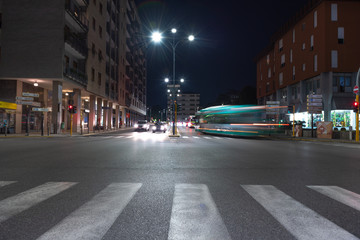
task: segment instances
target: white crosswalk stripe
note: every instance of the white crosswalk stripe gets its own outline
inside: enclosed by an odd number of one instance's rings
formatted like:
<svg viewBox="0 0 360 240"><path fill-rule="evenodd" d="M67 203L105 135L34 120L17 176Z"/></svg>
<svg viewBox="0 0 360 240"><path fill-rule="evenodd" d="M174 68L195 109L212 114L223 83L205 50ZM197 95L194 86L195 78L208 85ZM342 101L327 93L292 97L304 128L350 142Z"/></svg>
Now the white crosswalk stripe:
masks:
<svg viewBox="0 0 360 240"><path fill-rule="evenodd" d="M181 239L223 239L221 240L231 239L228 232L206 185L202 184L176 184L175 189L168 239L174 240Z"/></svg>
<svg viewBox="0 0 360 240"><path fill-rule="evenodd" d="M135 136L129 136L125 138L130 139L134 137Z"/></svg>
<svg viewBox="0 0 360 240"><path fill-rule="evenodd" d="M17 181L0 181L0 187L6 186L16 182Z"/></svg>
<svg viewBox="0 0 360 240"><path fill-rule="evenodd" d="M118 137L114 137L117 138L124 138L124 136L116 136Z"/></svg>
<svg viewBox="0 0 360 240"><path fill-rule="evenodd" d="M213 139L210 137L204 137L202 138L209 139Z"/></svg>
<svg viewBox="0 0 360 240"><path fill-rule="evenodd" d="M101 239L109 229L113 223L143 184L137 183L112 183L93 198L60 222L60 223L38 238L38 240L53 239L65 240L82 239L92 240L93 239Z"/></svg>
<svg viewBox="0 0 360 240"><path fill-rule="evenodd" d="M271 185L242 185L243 188L279 222L294 236L298 239L303 240L313 239L322 240L354 240L358 238L315 212Z"/></svg>
<svg viewBox="0 0 360 240"><path fill-rule="evenodd" d="M71 182L49 182L29 190L8 198L0 201L0 223L15 215L43 201L71 187L77 183Z"/></svg>
<svg viewBox="0 0 360 240"><path fill-rule="evenodd" d="M360 211L360 195L358 194L336 186L307 186L310 188L316 191L333 199L342 203L359 211Z"/></svg>
<svg viewBox="0 0 360 240"><path fill-rule="evenodd" d="M190 138L187 136L182 136L182 138Z"/></svg>

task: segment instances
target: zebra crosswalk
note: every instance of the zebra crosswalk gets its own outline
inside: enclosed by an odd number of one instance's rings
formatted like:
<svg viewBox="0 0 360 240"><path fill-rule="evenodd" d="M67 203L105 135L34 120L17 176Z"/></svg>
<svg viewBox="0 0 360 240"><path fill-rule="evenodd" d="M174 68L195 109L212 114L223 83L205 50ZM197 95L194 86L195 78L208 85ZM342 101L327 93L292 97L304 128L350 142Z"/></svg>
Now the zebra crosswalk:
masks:
<svg viewBox="0 0 360 240"><path fill-rule="evenodd" d="M147 199L147 196L140 196L145 192L138 191L143 187L143 183L121 183L113 182L104 187L88 199L76 209L39 235L38 240L57 239L102 239L114 224L124 210L136 195ZM296 239L332 239L340 240L359 239L359 237L333 222L311 208L272 185L239 185L236 190L248 194L253 203L260 206L280 224ZM219 208L220 202L216 202L212 196L210 188L205 184L176 183L173 187L173 194L167 238L172 240L183 239L219 239L223 240L232 239ZM26 211L40 203L64 192L78 184L78 182L47 182L0 201L0 225L16 215ZM329 199L334 200L354 210L356 214L360 214L360 194L337 186L327 186L309 185L304 187L309 190L311 194L319 194L325 196L324 200ZM0 189L10 188L17 181L0 181ZM242 206L240 200L232 203L234 205Z"/></svg>

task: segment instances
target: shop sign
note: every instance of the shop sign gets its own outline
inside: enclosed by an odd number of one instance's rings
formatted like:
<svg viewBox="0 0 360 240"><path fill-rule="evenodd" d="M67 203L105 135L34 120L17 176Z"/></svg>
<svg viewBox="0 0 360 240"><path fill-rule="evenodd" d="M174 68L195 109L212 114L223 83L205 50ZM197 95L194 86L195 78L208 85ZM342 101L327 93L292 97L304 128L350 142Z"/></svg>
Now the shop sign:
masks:
<svg viewBox="0 0 360 240"><path fill-rule="evenodd" d="M32 93L24 92L23 91L22 96L29 97L39 97L39 94L35 93Z"/></svg>
<svg viewBox="0 0 360 240"><path fill-rule="evenodd" d="M0 108L6 109L10 109L15 110L17 109L17 104L15 103L11 103L0 101Z"/></svg>
<svg viewBox="0 0 360 240"><path fill-rule="evenodd" d="M39 102L34 102L22 101L18 100L17 102L16 100L16 104L25 105L29 105L37 107L40 107L41 105L41 103Z"/></svg>
<svg viewBox="0 0 360 240"><path fill-rule="evenodd" d="M17 100L29 101L33 101L35 99L32 97L21 97L17 96L16 99Z"/></svg>
<svg viewBox="0 0 360 240"><path fill-rule="evenodd" d="M51 108L32 108L32 111L47 112L51 111Z"/></svg>
<svg viewBox="0 0 360 240"><path fill-rule="evenodd" d="M322 102L308 102L307 105L310 106L315 106L322 107Z"/></svg>

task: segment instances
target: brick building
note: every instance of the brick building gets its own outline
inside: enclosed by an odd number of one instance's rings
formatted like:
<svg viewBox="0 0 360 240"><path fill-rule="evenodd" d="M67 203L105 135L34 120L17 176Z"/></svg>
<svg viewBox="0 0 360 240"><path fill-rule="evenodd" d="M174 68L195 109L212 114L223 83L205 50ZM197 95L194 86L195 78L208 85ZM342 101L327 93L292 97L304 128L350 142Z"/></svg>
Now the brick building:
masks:
<svg viewBox="0 0 360 240"><path fill-rule="evenodd" d="M296 120L304 120L308 126L310 117L307 111L307 94L319 94L323 95L323 113L314 117L318 120L332 121L335 126L349 127L355 125L355 115L352 110L352 106L355 96L352 91L355 84L357 72L360 66L360 32L358 31L360 23L360 0L331 1L327 0L312 0L304 7L273 36L269 46L257 57L257 98L259 104L264 104L268 101L280 101L281 105L296 105Z"/></svg>

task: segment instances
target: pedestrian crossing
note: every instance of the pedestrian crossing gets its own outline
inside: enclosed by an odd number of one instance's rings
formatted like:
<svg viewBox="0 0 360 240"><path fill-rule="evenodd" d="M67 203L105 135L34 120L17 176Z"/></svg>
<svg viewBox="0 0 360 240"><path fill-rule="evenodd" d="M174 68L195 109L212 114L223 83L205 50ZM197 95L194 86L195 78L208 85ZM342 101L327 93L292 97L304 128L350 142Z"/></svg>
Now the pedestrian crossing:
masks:
<svg viewBox="0 0 360 240"><path fill-rule="evenodd" d="M136 140L134 141L140 140L144 141L145 140L163 141L167 139L169 135L165 134L151 134L144 133L146 134L125 135L111 136L93 136L90 138L107 139L115 139L132 140ZM181 138L180 139L197 140L225 140L223 139L235 140L236 138L227 137L211 136L205 136L201 135L197 136L189 136L183 135L179 137ZM175 138L178 139L179 139L179 138Z"/></svg>
<svg viewBox="0 0 360 240"><path fill-rule="evenodd" d="M76 209L39 235L38 240L57 239L102 239L136 195L147 199L146 193L138 191L143 187L143 183L121 183L113 182L102 188ZM355 234L348 231L318 213L316 209L312 209L291 196L272 185L240 185L233 190L248 195L253 203L264 209L265 213L269 214L280 224L296 239L325 239L343 240L360 239ZM175 183L173 187L173 193L171 212L169 216L169 228L167 238L172 240L185 239L219 239L223 240L232 239L227 227L219 210L220 202L216 202L212 196L211 189L205 184ZM78 184L78 182L47 182L0 201L0 225L15 216L32 208L44 201L61 194ZM310 190L310 194L324 196L324 201L336 201L353 209L354 214L360 214L360 194L338 186L330 186L309 185L303 187ZM17 181L0 181L0 189L10 188ZM239 214L247 209L241 209L242 204L240 199L230 204L240 207ZM258 217L257 221L262 221L262 216Z"/></svg>

